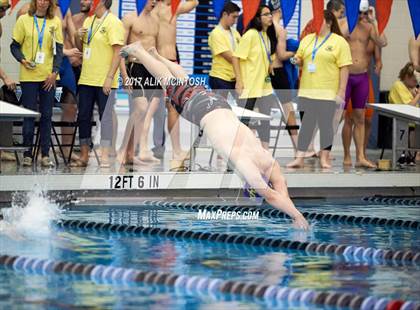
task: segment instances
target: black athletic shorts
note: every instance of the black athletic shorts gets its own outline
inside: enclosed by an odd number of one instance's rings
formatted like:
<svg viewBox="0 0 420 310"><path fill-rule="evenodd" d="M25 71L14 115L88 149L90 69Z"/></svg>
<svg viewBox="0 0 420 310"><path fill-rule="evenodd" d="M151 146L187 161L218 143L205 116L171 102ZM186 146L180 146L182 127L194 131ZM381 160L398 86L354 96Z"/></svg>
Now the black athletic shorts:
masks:
<svg viewBox="0 0 420 310"><path fill-rule="evenodd" d="M293 99L292 96L292 91L290 88L290 86L287 75L283 68L274 68L274 75L270 75L272 86L274 90L274 91L280 100L282 104L288 103L289 102Z"/></svg>
<svg viewBox="0 0 420 310"><path fill-rule="evenodd" d="M163 91L159 81L154 78L145 67L143 64L135 63L130 62L127 66L128 81L123 81L124 83L128 83L132 86L133 90L133 97L146 97L149 101L154 97L162 97Z"/></svg>
<svg viewBox="0 0 420 310"><path fill-rule="evenodd" d="M193 123L199 126L201 121L204 116L213 111L217 109L227 109L232 110L226 99L219 95L215 94L205 91L193 95L185 105L181 114L184 118Z"/></svg>

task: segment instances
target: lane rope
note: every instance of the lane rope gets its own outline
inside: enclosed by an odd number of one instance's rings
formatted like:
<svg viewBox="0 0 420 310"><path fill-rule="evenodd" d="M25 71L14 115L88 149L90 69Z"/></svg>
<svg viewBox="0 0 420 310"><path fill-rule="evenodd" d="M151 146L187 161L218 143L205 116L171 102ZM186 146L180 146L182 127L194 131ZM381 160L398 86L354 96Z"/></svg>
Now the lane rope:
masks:
<svg viewBox="0 0 420 310"><path fill-rule="evenodd" d="M134 225L104 223L91 221L71 220L53 221L53 224L58 227L79 232L85 232L92 231L114 233L122 233L134 236L157 236L171 238L176 238L237 244L262 247L268 247L274 249L282 249L302 251L308 254L317 254L342 257L347 260L372 264L401 265L401 264L419 266L420 264L420 252L385 249L379 249L367 247L327 243L305 242L289 240L233 234L205 232L201 231L183 230L164 228L138 226Z"/></svg>
<svg viewBox="0 0 420 310"><path fill-rule="evenodd" d="M179 290L184 290L190 293L209 295L221 294L249 296L272 304L273 302L281 304L285 303L304 306L312 304L325 306L367 310L371 309L384 310L396 304L401 305L400 309L409 310L420 310L420 304L411 301L393 300L386 298L376 298L372 296L363 296L355 294L327 291L316 291L311 289L282 287L274 285L267 285L250 282L226 280L200 276L191 276L165 272L147 271L96 264L86 264L35 258L20 256L0 255L0 265L18 272L47 276L52 273L79 276L89 279L95 283L101 283L125 285L140 283L169 286Z"/></svg>

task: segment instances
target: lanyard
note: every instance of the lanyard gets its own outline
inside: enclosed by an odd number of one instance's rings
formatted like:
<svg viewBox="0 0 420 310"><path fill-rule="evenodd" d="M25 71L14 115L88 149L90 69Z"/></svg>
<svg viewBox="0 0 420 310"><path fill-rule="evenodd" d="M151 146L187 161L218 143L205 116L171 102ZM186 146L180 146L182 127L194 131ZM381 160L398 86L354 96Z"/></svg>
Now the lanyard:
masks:
<svg viewBox="0 0 420 310"><path fill-rule="evenodd" d="M318 41L318 37L317 35L314 43L314 47L312 53L312 62L314 61L316 54L323 44L328 40L332 33L330 32L324 39L318 47L316 47L317 41Z"/></svg>
<svg viewBox="0 0 420 310"><path fill-rule="evenodd" d="M93 31L93 26L96 19L96 14L94 17L89 30L88 35L88 40L87 44L89 45L94 36L101 26L105 20L109 12L107 11L103 18L102 19L101 23L97 26L94 32Z"/></svg>
<svg viewBox="0 0 420 310"><path fill-rule="evenodd" d="M41 51L42 49L44 33L46 24L46 18L44 18L44 19L41 31L39 29L38 21L36 16L34 16L34 20L35 24L38 34L38 44Z"/></svg>
<svg viewBox="0 0 420 310"><path fill-rule="evenodd" d="M266 46L265 41L261 32L259 32L260 37L266 53L268 61L269 61L269 64L273 63L272 62L270 54L270 40L268 43L268 48L267 45Z"/></svg>

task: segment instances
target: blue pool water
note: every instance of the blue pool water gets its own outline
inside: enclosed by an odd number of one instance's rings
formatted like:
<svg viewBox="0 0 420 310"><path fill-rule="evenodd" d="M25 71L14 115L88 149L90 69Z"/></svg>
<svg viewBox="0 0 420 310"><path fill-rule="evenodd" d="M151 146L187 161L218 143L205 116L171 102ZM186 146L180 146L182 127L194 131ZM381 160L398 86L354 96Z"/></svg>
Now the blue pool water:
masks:
<svg viewBox="0 0 420 310"><path fill-rule="evenodd" d="M204 241L197 241L148 236L135 237L117 233L88 232L55 228L50 235L35 235L21 239L11 235L0 234L0 244L1 254L17 255L90 264L102 264L122 267L225 279L311 289L319 291L332 291L416 301L420 301L420 267L412 265L380 265L340 259L336 257L306 254L302 252ZM361 226L314 221L312 230L308 233L292 229L288 220L263 218L251 221L207 221L197 220L197 212L141 206L135 207L82 207L78 206L65 211L60 218L86 220L101 222L200 231L231 233L301 241L321 242L387 249L420 251L420 230L388 228L378 226ZM43 276L16 272L0 267L0 307L18 303L24 304L26 309L43 307L51 309L74 306L123 309L145 307L158 308L195 309L209 307L220 309L263 309L268 306L253 300L231 300L225 296L197 296L165 287L146 285L125 286L102 283L94 283L89 280L62 275ZM420 221L419 211L415 206L353 205L306 205L300 207L301 211L372 216Z"/></svg>

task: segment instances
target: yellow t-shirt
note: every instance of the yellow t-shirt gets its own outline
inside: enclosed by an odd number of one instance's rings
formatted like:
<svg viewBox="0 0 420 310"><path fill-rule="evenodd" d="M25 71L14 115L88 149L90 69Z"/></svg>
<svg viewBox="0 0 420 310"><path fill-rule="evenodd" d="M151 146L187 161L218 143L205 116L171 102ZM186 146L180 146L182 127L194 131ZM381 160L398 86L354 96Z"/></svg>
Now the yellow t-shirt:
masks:
<svg viewBox="0 0 420 310"><path fill-rule="evenodd" d="M28 13L19 17L13 29L13 39L21 45L21 50L27 61L35 61L37 51L45 54L43 64L39 63L36 66L34 70L27 69L21 63L19 80L22 82L39 82L43 81L52 73L53 65L53 42L55 37L56 43L63 44L62 24L59 18L55 16L54 18L46 20L43 38L42 49L40 49L38 42L38 32L35 23L34 16L30 16ZM36 18L39 27L39 31L41 32L45 18Z"/></svg>
<svg viewBox="0 0 420 310"><path fill-rule="evenodd" d="M100 19L90 16L84 21L83 26L89 30L83 38L83 49L84 53L82 65L82 70L79 82L80 85L84 85L102 87L106 79L112 62L113 52L112 45L124 45L124 30L122 22L117 17L111 13L109 13ZM112 88L118 88L118 82L119 70L117 70L112 83ZM88 33L92 27L91 41L88 45ZM90 57L86 57L86 49L90 48Z"/></svg>
<svg viewBox="0 0 420 310"><path fill-rule="evenodd" d="M349 45L343 37L332 33L328 40L320 47L316 53L314 61L315 68L315 72L309 72L308 65L312 63L312 52L314 48L314 44L316 39L316 34L310 34L303 38L300 44L296 55L303 60L302 71L298 96L312 99L327 100L335 100L339 86L339 71L341 67L347 66L352 64L352 59ZM316 47L319 47L326 37L319 37L316 43Z"/></svg>
<svg viewBox="0 0 420 310"><path fill-rule="evenodd" d="M395 104L409 104L409 102L413 100L414 96L413 95L410 91L404 84L401 80L397 80L392 86L389 93L389 102Z"/></svg>
<svg viewBox="0 0 420 310"><path fill-rule="evenodd" d="M211 70L209 74L210 76L222 79L226 81L235 81L235 76L232 64L228 62L225 58L220 55L224 52L230 51L233 53L236 47L239 43L240 38L240 34L233 28L229 29L231 31L223 29L219 24L211 32L209 36L208 43L211 50L213 60Z"/></svg>
<svg viewBox="0 0 420 310"><path fill-rule="evenodd" d="M392 86L388 95L389 103L396 104L408 104L412 101L414 97L410 90L409 90L401 80L397 80ZM409 123L409 127L415 127L415 123Z"/></svg>
<svg viewBox="0 0 420 310"><path fill-rule="evenodd" d="M268 71L269 65L269 61L267 58L267 53L258 31L254 29L250 29L242 37L239 44L234 52L234 56L240 58L240 63L241 75L244 86L244 89L240 97L241 99L250 98L257 98L269 95L273 92L271 81L266 78L270 75ZM262 32L263 39L269 52L270 50L270 46L269 39L266 33Z"/></svg>

